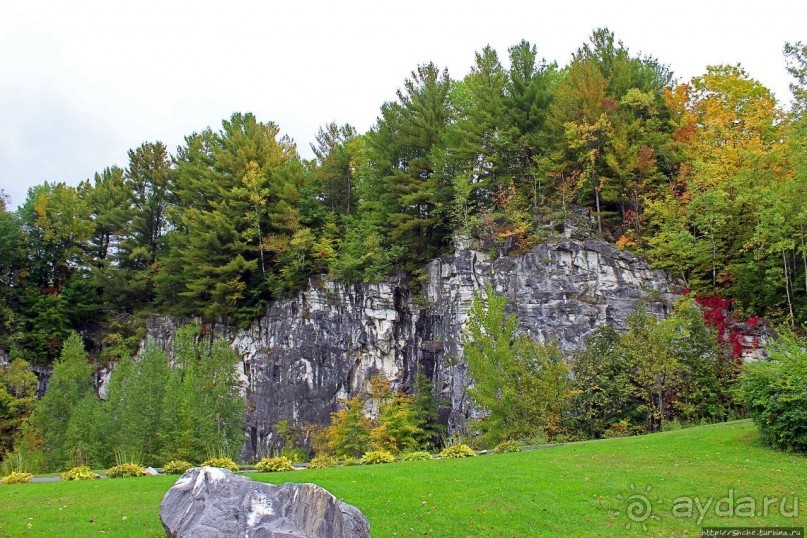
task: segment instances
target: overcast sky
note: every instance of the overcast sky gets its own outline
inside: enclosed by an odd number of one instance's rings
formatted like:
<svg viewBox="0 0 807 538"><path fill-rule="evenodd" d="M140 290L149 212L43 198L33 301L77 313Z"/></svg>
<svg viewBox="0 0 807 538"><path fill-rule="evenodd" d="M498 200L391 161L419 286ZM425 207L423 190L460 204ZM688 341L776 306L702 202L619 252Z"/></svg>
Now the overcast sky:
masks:
<svg viewBox="0 0 807 538"><path fill-rule="evenodd" d="M721 2L678 0L672 2L538 1L334 1L260 2L230 1L0 0L0 187L12 198L12 208L23 202L28 188L47 180L75 184L109 165L126 166L126 151L146 141L163 141L173 153L185 135L211 125L215 130L233 112L254 112L260 121L273 121L296 141L303 156L311 157L308 147L320 125L332 120L352 124L363 132L373 125L382 102L390 100L412 69L428 60L445 67L458 79L469 71L475 51L490 43L505 59L507 48L524 38L537 45L540 55L563 65L596 27L608 26L632 51L649 53L670 66L681 81L703 73L707 65L739 62L786 103L790 98L782 50L785 41L807 41L807 1Z"/></svg>

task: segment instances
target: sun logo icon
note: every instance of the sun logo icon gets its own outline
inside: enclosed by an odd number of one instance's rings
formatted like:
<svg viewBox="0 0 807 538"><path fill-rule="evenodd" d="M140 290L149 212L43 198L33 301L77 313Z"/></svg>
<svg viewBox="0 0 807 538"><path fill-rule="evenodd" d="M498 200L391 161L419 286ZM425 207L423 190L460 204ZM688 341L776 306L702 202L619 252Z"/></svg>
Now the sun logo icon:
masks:
<svg viewBox="0 0 807 538"><path fill-rule="evenodd" d="M630 487L630 493L625 496L621 494L616 498L624 504L624 510L620 510L613 513L614 516L620 516L624 513L629 520L625 525L625 529L631 529L634 524L641 525L643 532L648 530L647 524L648 520L660 521L660 517L652 512L655 505L661 504L661 498L655 501L651 501L650 497L652 486L646 486L643 492L637 490L635 485L631 482Z"/></svg>

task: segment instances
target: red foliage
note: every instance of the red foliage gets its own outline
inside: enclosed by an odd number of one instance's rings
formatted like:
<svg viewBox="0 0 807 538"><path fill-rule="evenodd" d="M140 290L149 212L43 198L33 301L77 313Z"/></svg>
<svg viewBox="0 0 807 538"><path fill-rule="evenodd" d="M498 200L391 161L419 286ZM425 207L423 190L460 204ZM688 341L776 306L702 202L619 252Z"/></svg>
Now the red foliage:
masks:
<svg viewBox="0 0 807 538"><path fill-rule="evenodd" d="M723 348L727 350L738 365L742 363L743 351L745 347L745 335L740 330L740 325L731 313L732 300L716 295L708 297L694 296L695 301L703 308L704 318L707 324L715 328L719 342ZM760 320L756 315L747 319L745 325L750 328L756 327ZM752 341L754 348L759 347L759 341L755 336Z"/></svg>

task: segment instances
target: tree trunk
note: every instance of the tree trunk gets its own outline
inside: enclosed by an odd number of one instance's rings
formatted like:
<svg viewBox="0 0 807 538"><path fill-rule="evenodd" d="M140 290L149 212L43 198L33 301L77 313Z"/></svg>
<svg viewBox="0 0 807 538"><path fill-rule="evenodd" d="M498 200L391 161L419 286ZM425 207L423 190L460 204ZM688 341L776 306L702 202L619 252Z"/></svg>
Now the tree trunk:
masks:
<svg viewBox="0 0 807 538"><path fill-rule="evenodd" d="M786 294L788 303L790 319L791 327L795 325L794 314L792 302L791 297L790 280L787 261L785 250L783 247L782 251L784 272L786 288Z"/></svg>
<svg viewBox="0 0 807 538"><path fill-rule="evenodd" d="M595 190L596 210L597 214L598 232L601 238L602 234L602 228L600 208L600 191L598 186L595 186Z"/></svg>

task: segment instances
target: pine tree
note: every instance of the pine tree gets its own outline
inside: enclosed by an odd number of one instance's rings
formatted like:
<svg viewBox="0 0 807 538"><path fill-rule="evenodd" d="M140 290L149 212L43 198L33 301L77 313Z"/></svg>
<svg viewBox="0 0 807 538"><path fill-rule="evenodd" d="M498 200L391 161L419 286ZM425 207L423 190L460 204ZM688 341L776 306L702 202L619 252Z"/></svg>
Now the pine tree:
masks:
<svg viewBox="0 0 807 538"><path fill-rule="evenodd" d="M68 443L67 430L74 413L82 401L90 397L97 398L93 381L94 368L88 359L83 342L77 333L73 332L66 340L59 360L55 362L48 388L31 417L31 423L43 441L41 446L48 468L55 469L63 467L72 455L75 447Z"/></svg>

